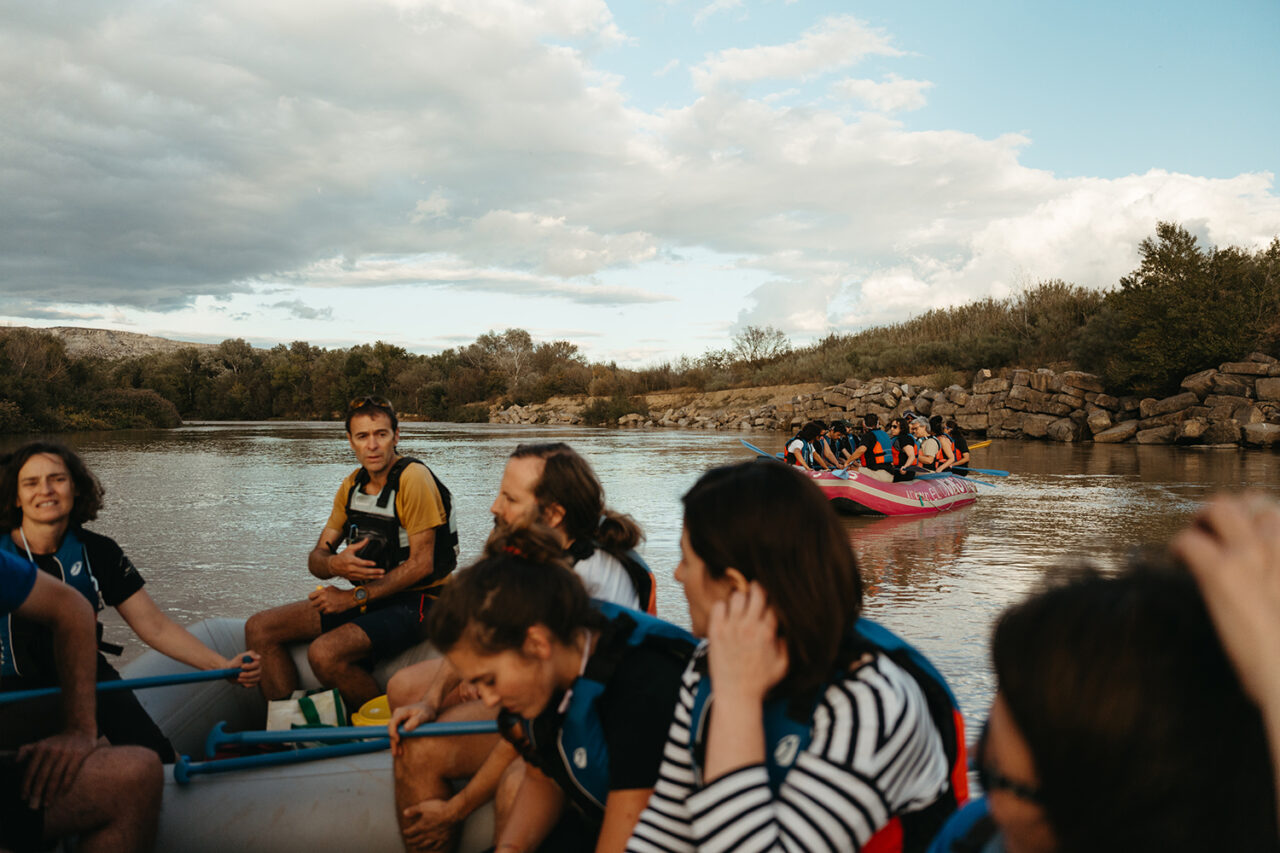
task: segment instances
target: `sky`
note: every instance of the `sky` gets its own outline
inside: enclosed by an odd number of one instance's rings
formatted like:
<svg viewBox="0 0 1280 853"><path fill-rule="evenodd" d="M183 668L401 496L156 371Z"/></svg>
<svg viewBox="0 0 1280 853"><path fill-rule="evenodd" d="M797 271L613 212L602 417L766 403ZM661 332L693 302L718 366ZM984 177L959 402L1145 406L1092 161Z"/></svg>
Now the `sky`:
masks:
<svg viewBox="0 0 1280 853"><path fill-rule="evenodd" d="M1080 2L733 0L408 0L0 2L0 324L109 328L210 343L237 336L261 347L300 339L331 348L384 340L424 354L468 343L489 329L526 328L536 340L570 339L589 357L636 367L725 347L747 325L778 327L798 344L1060 279L1093 289L1115 287L1161 219L1181 223L1208 245L1261 248L1279 235L1280 4L1274 0Z"/></svg>

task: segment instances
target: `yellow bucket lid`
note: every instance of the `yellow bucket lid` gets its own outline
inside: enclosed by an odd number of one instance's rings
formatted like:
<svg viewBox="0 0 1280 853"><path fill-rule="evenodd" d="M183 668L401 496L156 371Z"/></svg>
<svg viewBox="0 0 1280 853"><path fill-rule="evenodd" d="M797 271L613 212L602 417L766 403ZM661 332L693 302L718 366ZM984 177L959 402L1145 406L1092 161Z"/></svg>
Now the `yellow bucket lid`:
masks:
<svg viewBox="0 0 1280 853"><path fill-rule="evenodd" d="M384 694L363 704L360 708L351 718L352 724L358 726L386 726L391 718L391 712L387 696Z"/></svg>

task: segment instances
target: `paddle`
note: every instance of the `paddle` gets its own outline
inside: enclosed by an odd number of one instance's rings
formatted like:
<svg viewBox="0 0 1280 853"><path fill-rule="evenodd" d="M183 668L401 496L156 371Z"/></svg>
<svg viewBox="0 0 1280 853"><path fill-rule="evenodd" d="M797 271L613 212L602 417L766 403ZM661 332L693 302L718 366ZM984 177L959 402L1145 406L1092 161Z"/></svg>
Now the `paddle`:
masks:
<svg viewBox="0 0 1280 853"><path fill-rule="evenodd" d="M993 442L989 439L969 445L969 450L981 449L990 445Z"/></svg>
<svg viewBox="0 0 1280 853"><path fill-rule="evenodd" d="M108 692L124 690L133 690L217 680L235 677L240 673L240 667L197 672L98 682L96 688L98 692ZM0 693L0 705L32 699L55 695L61 692L61 686Z"/></svg>
<svg viewBox="0 0 1280 853"><path fill-rule="evenodd" d="M750 450L756 453L760 456L780 461L785 461L780 454L770 454L757 447L745 439L740 438L741 443ZM838 478L847 480L849 476L848 471L841 469L828 471Z"/></svg>
<svg viewBox="0 0 1280 853"><path fill-rule="evenodd" d="M311 741L367 739L321 747L193 763L188 755L182 755L174 765L174 780L181 785L188 784L192 776L287 765L382 751L391 745L385 727L366 726L323 729L304 729L276 732L222 733L225 738L242 737L238 742L251 743L291 742L287 739ZM402 737L437 736L488 733L497 732L497 721L466 721L425 724L412 731L401 731ZM219 722L210 735L210 739L226 724ZM263 736L286 736L268 741Z"/></svg>
<svg viewBox="0 0 1280 853"><path fill-rule="evenodd" d="M211 730L205 741L205 756L211 759L221 746L233 744L280 744L300 742L340 742L354 740L380 740L389 742L386 726L362 726L302 728L288 730L232 732L225 731L226 722L218 722ZM495 721L489 720L444 722L427 723L409 731L401 730L400 735L404 738L496 733L498 729Z"/></svg>
<svg viewBox="0 0 1280 853"><path fill-rule="evenodd" d="M977 468L970 466L956 466L951 470L961 470L967 472L979 473L993 476L1004 477L1010 476L1010 472L996 469L987 469Z"/></svg>
<svg viewBox="0 0 1280 853"><path fill-rule="evenodd" d="M986 482L979 479L963 476L959 474L955 474L950 470L938 472L917 466L910 466L907 470L920 472L916 479L937 479L948 475L980 485L995 488L998 484Z"/></svg>

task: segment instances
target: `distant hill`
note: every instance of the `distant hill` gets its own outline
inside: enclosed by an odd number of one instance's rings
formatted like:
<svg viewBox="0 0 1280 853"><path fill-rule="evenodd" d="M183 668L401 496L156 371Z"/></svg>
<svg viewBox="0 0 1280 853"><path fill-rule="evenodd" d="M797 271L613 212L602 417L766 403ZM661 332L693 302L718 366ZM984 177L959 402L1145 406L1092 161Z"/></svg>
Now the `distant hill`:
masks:
<svg viewBox="0 0 1280 853"><path fill-rule="evenodd" d="M137 333L112 330L72 327L53 327L40 330L51 333L63 341L69 356L74 358L95 357L113 361L139 357L154 353L167 353L189 347L200 349L212 349L217 345L174 340Z"/></svg>

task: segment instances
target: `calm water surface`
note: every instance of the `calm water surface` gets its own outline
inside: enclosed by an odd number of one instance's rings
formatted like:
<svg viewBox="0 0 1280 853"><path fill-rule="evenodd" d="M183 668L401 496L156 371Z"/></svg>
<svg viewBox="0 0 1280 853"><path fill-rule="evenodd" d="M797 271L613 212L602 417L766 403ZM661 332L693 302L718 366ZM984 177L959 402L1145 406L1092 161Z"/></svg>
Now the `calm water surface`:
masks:
<svg viewBox="0 0 1280 853"><path fill-rule="evenodd" d="M1132 545L1165 540L1182 525L1196 506L1215 490L1257 486L1280 496L1280 453L1123 446L1083 446L1005 441L975 452L974 465L1012 471L996 488L983 488L976 506L922 519L850 518L844 520L868 584L866 613L912 640L945 673L970 719L983 716L994 686L987 661L987 637L998 612L1033 588L1046 570L1083 556L1106 568L1118 566ZM80 434L63 437L82 452L107 489L106 507L92 527L117 539L141 570L156 601L182 623L215 616L245 617L260 609L303 598L316 585L304 563L322 528L339 482L355 465L340 424L289 423L195 424L175 430ZM671 578L679 553L680 497L706 468L749 458L735 434L488 425L403 424L401 450L426 460L454 493L464 565L477 554L491 525L488 511L506 458L517 442L566 440L591 461L605 486L609 504L636 517L648 535L641 551L657 574L659 615L688 625L681 587ZM105 618L109 639L127 644L126 661L142 647L112 610ZM768 451L780 450L785 435L764 432L747 437Z"/></svg>

